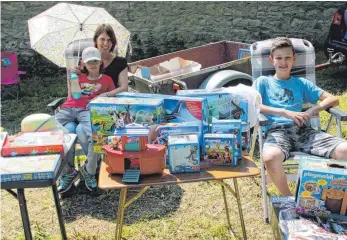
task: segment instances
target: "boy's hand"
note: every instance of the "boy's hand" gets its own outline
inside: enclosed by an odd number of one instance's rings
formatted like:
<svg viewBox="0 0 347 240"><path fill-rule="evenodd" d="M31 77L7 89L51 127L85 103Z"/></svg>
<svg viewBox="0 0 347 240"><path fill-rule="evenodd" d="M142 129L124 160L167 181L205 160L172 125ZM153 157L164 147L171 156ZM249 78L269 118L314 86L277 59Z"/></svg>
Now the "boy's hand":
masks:
<svg viewBox="0 0 347 240"><path fill-rule="evenodd" d="M310 116L308 113L304 112L295 112L287 110L284 111L284 116L294 121L295 123L296 124L301 127L302 126L305 124L306 120L307 120L311 117Z"/></svg>

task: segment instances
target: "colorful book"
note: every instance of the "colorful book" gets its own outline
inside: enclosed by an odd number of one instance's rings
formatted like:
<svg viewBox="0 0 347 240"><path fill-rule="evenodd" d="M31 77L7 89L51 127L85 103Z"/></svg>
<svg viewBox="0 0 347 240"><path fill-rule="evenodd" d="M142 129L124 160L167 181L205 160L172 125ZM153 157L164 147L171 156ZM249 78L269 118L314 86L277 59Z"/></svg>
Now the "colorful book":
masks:
<svg viewBox="0 0 347 240"><path fill-rule="evenodd" d="M49 155L26 156L10 157L0 157L0 182L26 181L35 180L40 180L53 179L55 178L60 165L62 159L60 154L53 154Z"/></svg>
<svg viewBox="0 0 347 240"><path fill-rule="evenodd" d="M44 132L21 132L14 136L9 136L5 141L0 154L4 157L10 156L15 157L15 156L28 155L51 154L58 153L63 155L64 151L64 145L63 147L64 138L63 131L48 131Z"/></svg>

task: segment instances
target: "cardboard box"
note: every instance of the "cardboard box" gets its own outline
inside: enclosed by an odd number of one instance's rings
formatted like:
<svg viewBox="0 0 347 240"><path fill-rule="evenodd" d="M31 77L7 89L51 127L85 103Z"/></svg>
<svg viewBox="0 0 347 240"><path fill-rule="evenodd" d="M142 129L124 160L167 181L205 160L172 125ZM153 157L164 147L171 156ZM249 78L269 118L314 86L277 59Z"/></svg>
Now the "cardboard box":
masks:
<svg viewBox="0 0 347 240"><path fill-rule="evenodd" d="M168 157L169 169L170 173L198 172L200 172L200 148L197 134L191 134L187 135L169 135L168 142Z"/></svg>
<svg viewBox="0 0 347 240"><path fill-rule="evenodd" d="M62 159L60 154L55 154L51 155L28 156L10 157L5 157L1 158L0 181L1 182L25 181L36 180L54 179L58 176L56 174L59 168Z"/></svg>
<svg viewBox="0 0 347 240"><path fill-rule="evenodd" d="M204 145L203 149L204 153L204 159L207 164L213 165L217 165L236 166L238 162L238 158L235 153L235 148L236 136L233 134L204 134Z"/></svg>
<svg viewBox="0 0 347 240"><path fill-rule="evenodd" d="M35 155L42 154L48 154L57 153L64 154L64 145L63 147L64 138L63 131L48 131L46 132L21 132L14 136L8 136L5 140L4 144L1 151L1 155L5 157L6 156Z"/></svg>
<svg viewBox="0 0 347 240"><path fill-rule="evenodd" d="M248 123L248 100L238 95L225 91L224 88L219 88L210 90L206 89L181 90L177 90L177 95L181 96L198 97L206 97L208 105L209 113L209 118L208 123L211 124L212 122L212 117L220 120L225 119L239 119L243 122Z"/></svg>
<svg viewBox="0 0 347 240"><path fill-rule="evenodd" d="M162 99L130 98L120 98L100 97L95 99L88 104L88 108L91 112L91 117L93 137L94 151L100 154L102 146L107 144L107 136L113 136L115 128L123 127L129 124L134 123L151 126L154 125L159 124L164 121L164 104Z"/></svg>
<svg viewBox="0 0 347 240"><path fill-rule="evenodd" d="M198 122L199 130L199 139L201 146L203 139L203 134L208 132L208 107L206 98L202 97L190 97L170 95L156 94L137 93L127 92L117 94L118 99L122 97L131 98L138 98L163 99L164 103L165 113L164 121L170 123Z"/></svg>
<svg viewBox="0 0 347 240"><path fill-rule="evenodd" d="M340 219L347 219L346 213L347 211L347 169L346 171L347 161L324 160L324 159L317 160L316 158L311 160L301 161L298 183L297 204L296 208L298 213L323 217L328 217Z"/></svg>

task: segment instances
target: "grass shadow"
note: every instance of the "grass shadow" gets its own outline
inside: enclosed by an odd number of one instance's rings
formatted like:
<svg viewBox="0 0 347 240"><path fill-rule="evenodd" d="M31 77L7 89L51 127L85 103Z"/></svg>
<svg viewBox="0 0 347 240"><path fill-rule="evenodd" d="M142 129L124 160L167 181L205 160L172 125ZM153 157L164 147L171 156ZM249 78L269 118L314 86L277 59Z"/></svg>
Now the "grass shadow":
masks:
<svg viewBox="0 0 347 240"><path fill-rule="evenodd" d="M129 206L125 209L124 224L132 224L141 220L150 220L164 217L177 210L180 205L183 192L182 188L178 185L174 184L175 185L155 186L152 187ZM61 199L61 202L64 218L67 223L74 221L82 216L87 216L112 222L116 222L118 207L118 203L120 195L120 189L110 190L101 191L99 195L95 196L88 194L76 194L70 197ZM139 188L133 188L129 189L128 188L127 199L128 200L135 196L141 189Z"/></svg>

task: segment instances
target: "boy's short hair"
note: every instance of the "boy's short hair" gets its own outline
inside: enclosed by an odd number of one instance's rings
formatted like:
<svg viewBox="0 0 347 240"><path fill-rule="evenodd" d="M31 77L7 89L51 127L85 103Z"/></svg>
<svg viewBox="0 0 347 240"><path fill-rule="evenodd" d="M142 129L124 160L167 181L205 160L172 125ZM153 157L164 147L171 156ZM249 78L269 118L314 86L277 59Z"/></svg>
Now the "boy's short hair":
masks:
<svg viewBox="0 0 347 240"><path fill-rule="evenodd" d="M294 48L292 43L290 39L286 37L279 37L275 39L274 40L272 44L270 53L271 57L273 56L273 52L277 49L287 48L288 47L292 49L293 53L293 56L295 53Z"/></svg>

